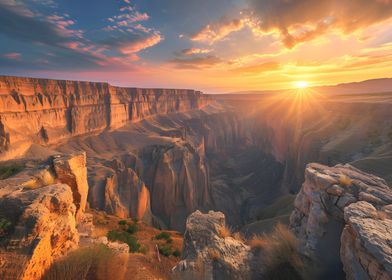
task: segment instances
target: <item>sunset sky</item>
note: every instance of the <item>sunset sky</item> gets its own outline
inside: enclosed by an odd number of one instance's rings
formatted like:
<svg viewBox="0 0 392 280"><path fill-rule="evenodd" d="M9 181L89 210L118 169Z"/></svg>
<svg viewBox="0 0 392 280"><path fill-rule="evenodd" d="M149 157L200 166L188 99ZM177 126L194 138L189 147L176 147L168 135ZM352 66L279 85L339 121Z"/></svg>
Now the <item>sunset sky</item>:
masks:
<svg viewBox="0 0 392 280"><path fill-rule="evenodd" d="M392 0L187 0L0 0L0 74L65 79L104 81L123 86L193 88L203 90L208 93L218 93L245 90L259 90L289 88L298 81L307 81L312 85L325 85L392 76Z"/></svg>

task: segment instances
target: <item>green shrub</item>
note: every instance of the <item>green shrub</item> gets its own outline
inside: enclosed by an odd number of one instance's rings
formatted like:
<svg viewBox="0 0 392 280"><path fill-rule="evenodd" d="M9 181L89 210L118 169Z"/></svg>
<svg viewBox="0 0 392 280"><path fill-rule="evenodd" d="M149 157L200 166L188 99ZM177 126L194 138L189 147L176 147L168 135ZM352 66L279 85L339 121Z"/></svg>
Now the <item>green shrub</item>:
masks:
<svg viewBox="0 0 392 280"><path fill-rule="evenodd" d="M125 220L121 220L117 223L122 226L127 224L127 221Z"/></svg>
<svg viewBox="0 0 392 280"><path fill-rule="evenodd" d="M138 226L135 224L130 224L132 225L128 225L128 227L126 231L130 234L133 234L137 232L138 230Z"/></svg>
<svg viewBox="0 0 392 280"><path fill-rule="evenodd" d="M158 234L155 237L156 240L166 240L166 241L171 243L172 241L172 239L169 233L165 232L162 232Z"/></svg>
<svg viewBox="0 0 392 280"><path fill-rule="evenodd" d="M10 177L21 171L23 169L22 166L14 164L10 165L4 166L0 166L0 180L2 180Z"/></svg>
<svg viewBox="0 0 392 280"><path fill-rule="evenodd" d="M165 243L167 244L160 244L158 245L158 249L160 253L161 254L167 257L171 255L173 252L173 250L171 244L169 244Z"/></svg>
<svg viewBox="0 0 392 280"><path fill-rule="evenodd" d="M141 245L137 241L136 237L135 237L129 233L124 231L110 230L107 235L108 240L113 241L117 241L128 244L129 248L130 253L134 253L138 251Z"/></svg>
<svg viewBox="0 0 392 280"><path fill-rule="evenodd" d="M175 251L174 249L173 256L178 257L182 256L181 255L181 254L180 250L176 249Z"/></svg>
<svg viewBox="0 0 392 280"><path fill-rule="evenodd" d="M0 218L0 238L2 238L8 235L11 231L13 227L12 223L8 219L1 217Z"/></svg>
<svg viewBox="0 0 392 280"><path fill-rule="evenodd" d="M144 246L141 246L139 250L138 251L138 252L143 254L147 254L147 253L149 250L147 246L143 245Z"/></svg>

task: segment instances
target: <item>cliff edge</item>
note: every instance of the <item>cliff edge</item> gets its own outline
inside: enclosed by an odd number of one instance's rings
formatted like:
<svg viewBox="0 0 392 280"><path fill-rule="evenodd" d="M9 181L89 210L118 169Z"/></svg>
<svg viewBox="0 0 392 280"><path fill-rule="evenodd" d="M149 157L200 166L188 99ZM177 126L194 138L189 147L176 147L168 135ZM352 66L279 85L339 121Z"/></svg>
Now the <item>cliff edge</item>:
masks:
<svg viewBox="0 0 392 280"><path fill-rule="evenodd" d="M47 144L56 143L60 140L67 139L73 136L102 131L106 129L115 128L123 125L129 121L138 121L152 115L186 111L200 108L209 103L209 98L198 91L182 89L156 89L124 88L112 86L107 83L100 83L76 81L56 80L0 76L0 152L3 160L20 156L30 147L31 143Z"/></svg>

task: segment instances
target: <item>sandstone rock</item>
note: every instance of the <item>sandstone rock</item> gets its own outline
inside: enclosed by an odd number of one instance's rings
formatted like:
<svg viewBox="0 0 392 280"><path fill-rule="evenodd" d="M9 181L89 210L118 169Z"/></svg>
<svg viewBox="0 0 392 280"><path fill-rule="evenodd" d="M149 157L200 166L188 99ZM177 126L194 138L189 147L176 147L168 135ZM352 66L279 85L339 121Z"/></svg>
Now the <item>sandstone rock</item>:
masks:
<svg viewBox="0 0 392 280"><path fill-rule="evenodd" d="M338 273L341 263L348 279L391 279L392 255L391 217L387 214L380 214L380 210L385 211L392 191L381 178L363 172L349 165L338 165L334 167L329 167L318 164L309 164L305 171L305 181L295 201L295 208L290 219L290 224L300 241L304 252L313 260L321 263L326 267L330 278L333 272ZM338 185L339 179L342 175L348 177L352 182L351 186Z"/></svg>
<svg viewBox="0 0 392 280"><path fill-rule="evenodd" d="M105 186L105 211L121 218L126 218L130 217L139 219L151 224L150 193L145 184L131 168L118 171L115 175L107 178Z"/></svg>
<svg viewBox="0 0 392 280"><path fill-rule="evenodd" d="M78 243L79 237L76 226L75 214L76 210L73 200L72 192L69 186L62 184L56 184L36 189L23 191L17 188L6 196L0 197L0 212L3 217L7 217L12 223L14 227L13 233L7 237L6 244L7 250L2 252L3 262L9 262L18 261L19 256L16 260L8 257L13 254L17 254L26 261L21 268L22 279L39 279L55 258L59 257L65 254L70 250L76 248ZM0 274L7 275L8 271L1 271Z"/></svg>
<svg viewBox="0 0 392 280"><path fill-rule="evenodd" d="M186 225L186 230L184 238L183 259L173 270L175 276L181 279L249 279L251 273L250 266L252 255L250 247L241 242L231 237L222 238L219 234L219 227L225 227L225 218L222 213L210 211L208 214L203 214L198 210L188 217Z"/></svg>
<svg viewBox="0 0 392 280"><path fill-rule="evenodd" d="M86 155L83 151L83 153L71 155L64 156L60 156L53 159L53 163L56 174L59 181L68 185L71 187L73 194L74 202L76 206L77 210L77 217L79 217L84 211L86 207L88 191L87 173L86 162Z"/></svg>
<svg viewBox="0 0 392 280"><path fill-rule="evenodd" d="M87 198L87 187L85 154L59 156L49 165L43 165L35 166L31 164L24 170L10 178L0 181L0 217L8 220L12 226L1 240L3 246L0 250L0 278L7 279L8 275L14 275L9 279L21 279L32 280L39 279L55 259L65 255L69 251L78 247L79 239L79 233L76 227L78 218L86 224L91 221L91 217L83 213ZM18 275L14 274L17 266Z"/></svg>

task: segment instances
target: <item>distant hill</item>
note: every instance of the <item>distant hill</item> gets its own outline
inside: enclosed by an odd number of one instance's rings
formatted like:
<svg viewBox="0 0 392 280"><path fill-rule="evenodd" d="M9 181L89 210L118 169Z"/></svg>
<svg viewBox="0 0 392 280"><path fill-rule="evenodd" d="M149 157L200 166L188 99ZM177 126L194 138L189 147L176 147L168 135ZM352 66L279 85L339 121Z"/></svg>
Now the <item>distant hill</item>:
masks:
<svg viewBox="0 0 392 280"><path fill-rule="evenodd" d="M313 90L322 93L340 94L367 93L373 93L392 92L392 78L382 78L378 79L372 79L359 82L344 83L335 85L327 86L312 87ZM227 93L227 95L230 94L252 95L257 94L269 94L278 93L286 90L262 90L260 91L244 91Z"/></svg>

